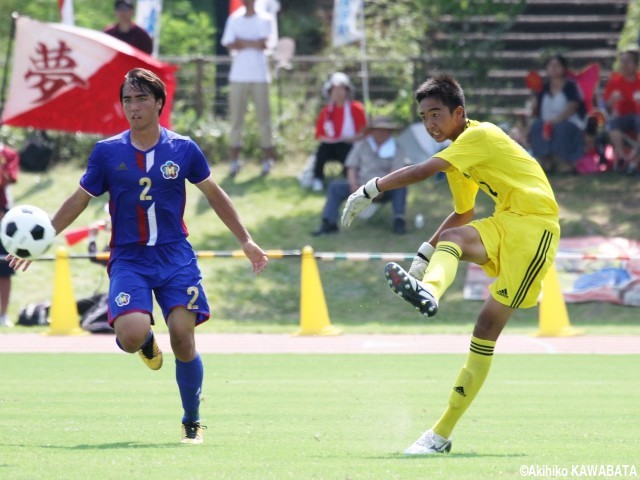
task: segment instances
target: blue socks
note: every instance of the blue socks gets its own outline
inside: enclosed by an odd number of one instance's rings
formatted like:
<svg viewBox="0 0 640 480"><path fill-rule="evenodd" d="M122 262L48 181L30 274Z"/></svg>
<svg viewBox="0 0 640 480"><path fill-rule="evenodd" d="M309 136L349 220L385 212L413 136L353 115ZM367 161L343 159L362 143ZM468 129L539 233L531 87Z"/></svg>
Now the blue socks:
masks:
<svg viewBox="0 0 640 480"><path fill-rule="evenodd" d="M188 362L182 362L176 359L176 379L179 389L184 411L182 422L187 423L199 421L199 411L200 397L203 380L203 364L200 356L198 352L192 361Z"/></svg>

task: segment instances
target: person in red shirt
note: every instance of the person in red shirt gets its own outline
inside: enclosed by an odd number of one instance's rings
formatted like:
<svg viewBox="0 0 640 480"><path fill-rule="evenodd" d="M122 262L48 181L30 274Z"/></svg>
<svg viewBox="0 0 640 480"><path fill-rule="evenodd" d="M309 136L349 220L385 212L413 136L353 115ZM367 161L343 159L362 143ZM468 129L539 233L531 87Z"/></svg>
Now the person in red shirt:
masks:
<svg viewBox="0 0 640 480"><path fill-rule="evenodd" d="M362 103L352 99L354 92L354 88L348 76L340 71L332 74L328 81L323 86L323 94L329 98L329 102L320 112L316 122L316 138L320 143L315 155L314 178L311 189L318 192L323 190L325 177L324 170L325 164L329 161L339 161L343 166L354 141L362 138L364 130L367 124L364 107ZM343 168L343 175L347 172Z"/></svg>
<svg viewBox="0 0 640 480"><path fill-rule="evenodd" d="M105 28L104 32L127 43L136 48L150 55L152 54L153 48L153 41L147 32L133 21L134 7L133 0L117 0L115 3L115 11L117 19L116 23Z"/></svg>
<svg viewBox="0 0 640 480"><path fill-rule="evenodd" d="M629 50L621 53L619 72L613 72L607 82L603 96L610 114L610 118L606 126L609 137L615 153L615 164L617 168L627 167L631 172L635 169L638 162L638 148L625 156L623 135L631 133L637 135L640 131L640 73L638 72L639 52L634 50Z"/></svg>
<svg viewBox="0 0 640 480"><path fill-rule="evenodd" d="M11 207L11 198L9 190L9 186L17 181L19 169L19 154L13 149L0 142L0 220ZM9 265L5 258L7 253L0 242L0 326L12 327L13 323L6 317L9 302L11 287L11 277L15 272Z"/></svg>

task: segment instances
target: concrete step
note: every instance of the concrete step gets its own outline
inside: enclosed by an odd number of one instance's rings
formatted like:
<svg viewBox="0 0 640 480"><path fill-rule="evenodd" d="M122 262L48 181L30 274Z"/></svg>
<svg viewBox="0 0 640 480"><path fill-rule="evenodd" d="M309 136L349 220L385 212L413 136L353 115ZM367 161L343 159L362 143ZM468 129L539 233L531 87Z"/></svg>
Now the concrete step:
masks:
<svg viewBox="0 0 640 480"><path fill-rule="evenodd" d="M467 106L471 117L494 119L529 114L526 106L532 94L526 87L525 78L529 70L536 70L543 74L542 57L544 51L561 50L567 58L572 69L578 70L595 61L601 65L601 86L605 83L611 72L617 56L617 45L620 33L624 25L628 0L527 0L523 12L515 18L511 25L506 25L500 16L480 15L462 22L453 16L444 16L439 19L440 31L434 33L434 51L424 63L424 71L430 74L440 71L450 73L459 78L467 94ZM469 62L486 60L493 67L482 77L463 66L467 58ZM440 46L459 44L458 53L455 63L438 53ZM514 4L520 0L500 0L506 4ZM482 47L490 51L482 53ZM503 32L498 31L503 28L508 28Z"/></svg>
<svg viewBox="0 0 640 480"><path fill-rule="evenodd" d="M607 14L580 14L576 13L569 15L561 15L550 13L548 14L541 14L517 15L514 21L516 24L539 23L550 23L555 24L570 23L589 24L593 23L620 22L624 22L626 18L624 14L619 13ZM498 23L504 23L503 19L496 15L478 15L464 21L472 24L483 23L491 24ZM459 24L463 23L459 18L452 15L443 15L439 17L439 23Z"/></svg>
<svg viewBox="0 0 640 480"><path fill-rule="evenodd" d="M542 69L542 60L540 51L537 49L529 50L504 50L491 52L491 54L475 53L471 58L481 59L486 58L495 63L497 68L504 70L521 70L528 71L534 69ZM597 62L601 65L602 71L611 70L616 59L617 53L616 48L612 46L609 48L600 48L577 51L569 51L564 54L568 60L571 68L580 68L592 62ZM440 55L434 54L425 63L426 69L436 66L446 69L447 58Z"/></svg>
<svg viewBox="0 0 640 480"><path fill-rule="evenodd" d="M486 80L491 80L492 85L498 82L502 85L523 88L525 87L525 80L528 73L532 70L538 71L544 77L544 73L542 69L531 69L527 70L523 69L515 69L511 70L501 69L493 69L488 72L486 76ZM465 81L477 77L477 73L472 71L464 71L458 70L456 73L456 77L462 81ZM600 76L603 81L609 77L612 71L601 69Z"/></svg>
<svg viewBox="0 0 640 480"><path fill-rule="evenodd" d="M525 14L556 14L561 15L581 13L582 14L600 14L605 15L615 13L620 14L626 12L628 0L527 0L525 10Z"/></svg>
<svg viewBox="0 0 640 480"><path fill-rule="evenodd" d="M547 44L552 43L574 43L583 44L585 48L589 48L587 44L596 44L599 42L606 45L615 45L619 38L619 32L555 32L533 33L508 32L497 35L491 33L479 32L474 32L459 34L444 32L438 32L435 36L436 41L450 41L462 39L467 42L496 41L509 42L509 47L514 49L516 44L530 48L533 46L539 48L540 43Z"/></svg>
<svg viewBox="0 0 640 480"><path fill-rule="evenodd" d="M619 32L624 25L625 15L519 15L509 31L522 33L527 32L588 32ZM480 16L474 17L464 22L450 16L440 18L440 23L448 25L445 30L450 32L464 30L471 31L475 28L496 29L502 25L503 21L496 16Z"/></svg>

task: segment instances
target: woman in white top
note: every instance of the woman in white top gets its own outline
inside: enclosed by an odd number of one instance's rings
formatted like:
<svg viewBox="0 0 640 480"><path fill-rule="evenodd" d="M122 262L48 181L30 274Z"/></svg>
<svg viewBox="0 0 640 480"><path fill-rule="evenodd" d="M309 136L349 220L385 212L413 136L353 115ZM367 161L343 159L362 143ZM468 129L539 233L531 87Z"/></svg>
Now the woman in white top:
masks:
<svg viewBox="0 0 640 480"><path fill-rule="evenodd" d="M533 121L530 127L529 140L533 155L543 167L547 173L553 172L560 161L573 166L584 154L584 130L586 126L586 108L583 94L577 83L567 77L568 64L566 58L556 53L545 62L545 67L547 78L542 89L533 100Z"/></svg>

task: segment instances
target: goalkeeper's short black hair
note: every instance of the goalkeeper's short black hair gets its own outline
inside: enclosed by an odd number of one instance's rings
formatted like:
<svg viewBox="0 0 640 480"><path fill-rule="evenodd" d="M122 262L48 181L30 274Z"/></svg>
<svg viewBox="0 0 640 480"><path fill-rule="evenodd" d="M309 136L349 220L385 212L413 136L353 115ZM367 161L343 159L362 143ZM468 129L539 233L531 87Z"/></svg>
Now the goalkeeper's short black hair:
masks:
<svg viewBox="0 0 640 480"><path fill-rule="evenodd" d="M438 99L449 108L451 113L459 106L466 110L465 105L465 97L463 89L453 77L445 74L440 74L432 77L422 84L415 92L415 100L419 103L424 99L430 97L434 97Z"/></svg>

